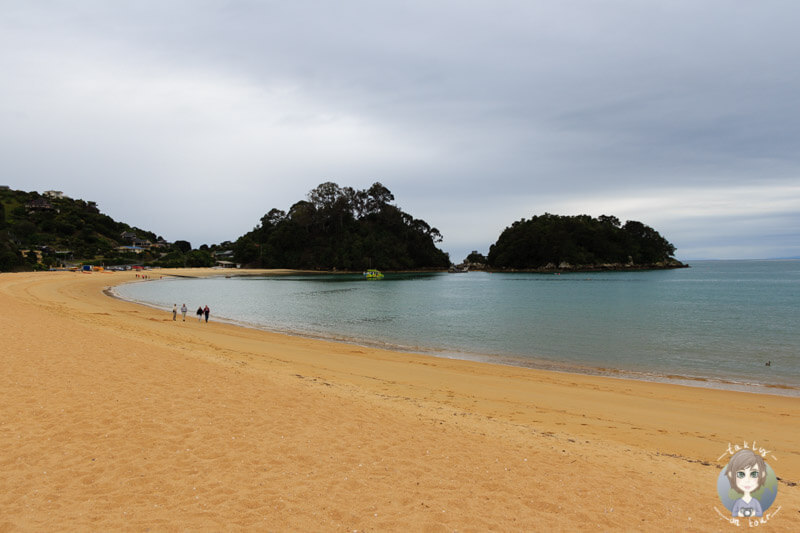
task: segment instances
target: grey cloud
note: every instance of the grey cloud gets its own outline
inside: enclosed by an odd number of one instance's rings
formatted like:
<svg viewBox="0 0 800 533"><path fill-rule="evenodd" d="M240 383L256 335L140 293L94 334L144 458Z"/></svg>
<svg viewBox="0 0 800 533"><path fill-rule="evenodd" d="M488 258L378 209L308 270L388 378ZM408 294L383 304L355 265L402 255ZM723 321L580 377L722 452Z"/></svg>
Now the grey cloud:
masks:
<svg viewBox="0 0 800 533"><path fill-rule="evenodd" d="M797 181L800 113L796 96L800 74L793 67L800 43L794 27L800 7L789 1L632 3L627 1L509 2L323 2L191 1L111 3L100 1L9 4L0 7L0 67L8 74L0 80L0 150L10 185L26 189L58 188L98 201L116 216L192 242L221 240L245 233L269 207L286 208L323 180L364 188L377 179L390 187L403 208L437 226L458 249L483 247L487 234L463 219L471 209L484 228L503 228L514 220L570 202L596 210L592 197L640 198L671 187L670 199L693 195L692 190L749 186L780 187ZM724 220L716 218L695 222L709 225L702 240L689 240L694 258L713 253L727 237ZM776 213L756 226L791 250L798 233L780 234L786 219ZM677 232L672 241L683 240L688 229L666 204L657 219ZM220 212L212 227L202 227L174 212ZM749 205L732 203L731 217L748 212ZM778 244L763 253L781 254Z"/></svg>

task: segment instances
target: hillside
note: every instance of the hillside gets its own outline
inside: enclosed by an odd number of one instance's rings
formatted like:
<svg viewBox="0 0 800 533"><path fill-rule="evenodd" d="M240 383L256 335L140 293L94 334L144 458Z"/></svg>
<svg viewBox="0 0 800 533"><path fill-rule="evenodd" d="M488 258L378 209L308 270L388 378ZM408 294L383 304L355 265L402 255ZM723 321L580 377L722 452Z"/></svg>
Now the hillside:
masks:
<svg viewBox="0 0 800 533"><path fill-rule="evenodd" d="M101 212L95 202L74 199L64 196L58 191L50 191L46 194L14 190L0 187L0 271L27 270L86 260L114 264L154 260L166 252L169 246L154 233L116 221Z"/></svg>
<svg viewBox="0 0 800 533"><path fill-rule="evenodd" d="M543 270L552 269L575 270L663 268L675 268L685 266L673 258L676 249L654 229L637 221L627 221L624 225L614 216L601 216L595 219L587 215L567 216L546 214L515 222L501 233L496 243L491 246L487 259L489 268L501 270Z"/></svg>

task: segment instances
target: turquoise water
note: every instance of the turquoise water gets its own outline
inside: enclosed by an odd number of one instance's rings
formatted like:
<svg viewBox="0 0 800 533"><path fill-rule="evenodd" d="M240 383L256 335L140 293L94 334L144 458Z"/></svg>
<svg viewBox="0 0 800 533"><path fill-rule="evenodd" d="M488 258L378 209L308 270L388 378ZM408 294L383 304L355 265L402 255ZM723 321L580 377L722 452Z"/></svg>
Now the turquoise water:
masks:
<svg viewBox="0 0 800 533"><path fill-rule="evenodd" d="M358 275L307 275L159 280L116 287L118 296L169 310L186 302L192 316L198 305L210 305L213 319L225 319L252 327L439 355L535 367L793 395L800 395L800 261L701 261L684 270L564 274L388 274L382 281L367 281Z"/></svg>

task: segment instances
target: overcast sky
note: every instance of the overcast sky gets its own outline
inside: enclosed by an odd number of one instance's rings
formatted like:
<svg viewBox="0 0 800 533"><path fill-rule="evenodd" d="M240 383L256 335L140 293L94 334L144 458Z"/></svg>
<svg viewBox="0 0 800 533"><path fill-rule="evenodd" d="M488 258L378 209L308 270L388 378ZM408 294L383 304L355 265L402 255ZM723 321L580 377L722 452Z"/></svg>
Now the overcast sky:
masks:
<svg viewBox="0 0 800 533"><path fill-rule="evenodd" d="M235 239L253 228L270 208L287 209L320 183L330 181L360 189L379 181L394 193L398 207L438 228L446 239L440 245L458 263L473 249L485 253L503 229L516 220L544 213L610 215L651 225L678 248L678 259L800 257L800 15L800 3L793 0L624 0L426 1L86 0L55 1L0 0L0 184L28 191L61 190L70 197L93 201L111 217L196 246Z"/></svg>

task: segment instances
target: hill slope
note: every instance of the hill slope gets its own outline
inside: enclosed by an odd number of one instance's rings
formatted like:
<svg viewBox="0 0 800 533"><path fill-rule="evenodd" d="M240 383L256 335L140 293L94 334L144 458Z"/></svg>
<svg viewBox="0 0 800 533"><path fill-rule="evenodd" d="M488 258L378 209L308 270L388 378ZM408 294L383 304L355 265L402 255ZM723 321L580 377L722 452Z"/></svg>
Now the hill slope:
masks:
<svg viewBox="0 0 800 533"><path fill-rule="evenodd" d="M0 189L0 271L37 269L37 260L42 259L38 267L55 265L66 259L83 260L105 259L148 258L153 255L122 251L121 247L141 243L158 245L159 238L153 233L116 221L99 211L95 202L73 199L55 194L45 196L35 192L27 192L9 189Z"/></svg>

